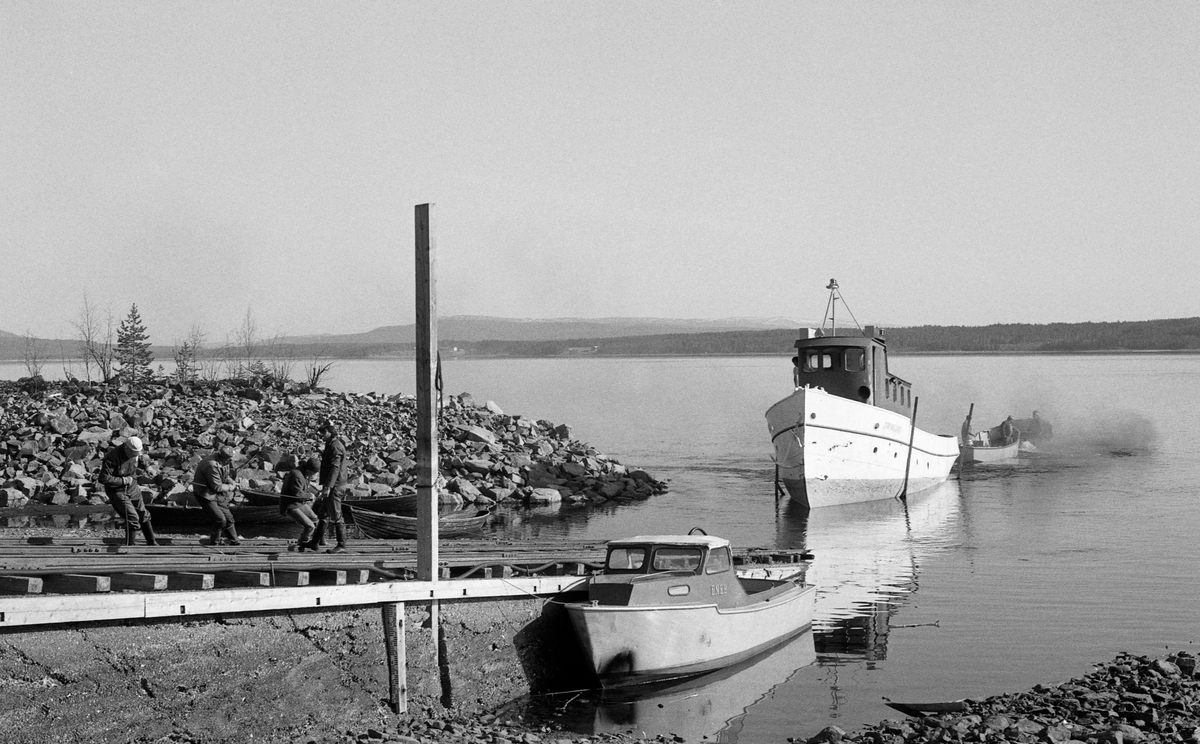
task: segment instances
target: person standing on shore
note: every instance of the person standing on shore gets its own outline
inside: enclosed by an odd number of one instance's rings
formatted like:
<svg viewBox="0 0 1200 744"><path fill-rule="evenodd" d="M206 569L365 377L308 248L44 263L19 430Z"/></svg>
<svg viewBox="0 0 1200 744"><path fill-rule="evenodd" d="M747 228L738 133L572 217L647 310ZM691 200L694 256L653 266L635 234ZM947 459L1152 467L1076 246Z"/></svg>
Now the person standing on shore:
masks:
<svg viewBox="0 0 1200 744"><path fill-rule="evenodd" d="M312 549L310 544L314 537L318 519L310 505L314 497L309 490L311 477L319 471L320 464L316 457L307 459L288 472L281 485L280 513L288 516L303 528L297 543L298 551L302 552L307 548Z"/></svg>
<svg viewBox="0 0 1200 744"><path fill-rule="evenodd" d="M970 414L968 414L961 427L961 443L965 446L971 439L971 424L972 418Z"/></svg>
<svg viewBox="0 0 1200 744"><path fill-rule="evenodd" d="M102 459L98 480L103 487L113 508L125 521L126 545L133 545L135 532L140 527L147 545L157 545L156 536L152 527L150 515L144 504L137 480L139 462L143 451L143 443L135 435L122 444L109 449Z"/></svg>
<svg viewBox="0 0 1200 744"><path fill-rule="evenodd" d="M236 488L228 467L233 458L233 449L228 446L220 446L216 451L200 461L193 476L193 493L198 503L212 519L213 527L211 542L214 546L220 544L221 534L225 535L230 545L239 545L240 541L230 507L233 492Z"/></svg>
<svg viewBox="0 0 1200 744"><path fill-rule="evenodd" d="M321 457L319 481L326 520L334 526L337 543L335 547L326 552L332 553L346 553L346 526L343 518L342 503L346 488L346 447L338 432L335 422L328 418L321 425L319 430L326 443ZM314 550L319 536L315 536L308 546Z"/></svg>

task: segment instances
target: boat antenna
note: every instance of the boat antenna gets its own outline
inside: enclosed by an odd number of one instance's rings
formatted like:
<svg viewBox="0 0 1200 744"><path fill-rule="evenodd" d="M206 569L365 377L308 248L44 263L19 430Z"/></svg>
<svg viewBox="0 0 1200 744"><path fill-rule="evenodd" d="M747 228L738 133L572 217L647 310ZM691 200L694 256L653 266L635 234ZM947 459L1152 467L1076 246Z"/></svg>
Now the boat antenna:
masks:
<svg viewBox="0 0 1200 744"><path fill-rule="evenodd" d="M840 299L858 330L862 333L862 328L843 297L840 292L836 279L831 278L829 283L826 288L830 291L826 309L821 328L822 334L825 335L826 321L829 325L829 335L835 335L837 330L836 321L836 303Z"/></svg>

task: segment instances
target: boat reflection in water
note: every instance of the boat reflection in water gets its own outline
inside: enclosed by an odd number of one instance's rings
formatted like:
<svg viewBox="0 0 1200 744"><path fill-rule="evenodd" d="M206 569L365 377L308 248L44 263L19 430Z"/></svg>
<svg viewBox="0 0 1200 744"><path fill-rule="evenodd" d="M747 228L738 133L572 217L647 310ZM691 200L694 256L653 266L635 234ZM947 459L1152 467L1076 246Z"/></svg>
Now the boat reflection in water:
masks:
<svg viewBox="0 0 1200 744"><path fill-rule="evenodd" d="M747 710L769 696L799 670L812 664L816 657L812 630L808 629L771 651L731 667L675 684L663 685L643 685L625 690L607 691L586 703L594 706L594 716L589 725L576 719L572 729L587 735L630 731L641 738L670 733L689 741L736 742Z"/></svg>
<svg viewBox="0 0 1200 744"><path fill-rule="evenodd" d="M807 579L818 586L814 621L815 647L819 656L845 654L872 661L885 658L889 619L918 585L917 567L923 556L940 549L952 541L959 518L959 483L952 480L910 497L905 503L896 499L806 510L792 508L791 504L782 505L777 525L777 547L781 549L808 549L816 556Z"/></svg>

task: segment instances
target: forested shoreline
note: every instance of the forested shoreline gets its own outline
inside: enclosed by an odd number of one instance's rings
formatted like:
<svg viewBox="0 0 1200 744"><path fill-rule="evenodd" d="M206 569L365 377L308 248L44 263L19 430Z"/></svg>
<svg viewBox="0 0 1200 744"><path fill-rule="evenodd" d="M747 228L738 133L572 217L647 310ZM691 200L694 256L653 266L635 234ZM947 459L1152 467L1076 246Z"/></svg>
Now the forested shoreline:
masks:
<svg viewBox="0 0 1200 744"><path fill-rule="evenodd" d="M898 354L1048 353L1200 352L1200 317L1194 318L1095 323L1005 324L982 326L921 326L886 328L884 333L890 350ZM789 353L800 329L773 329L749 331L699 332L549 340L483 340L463 341L442 337L440 344L444 357L668 356L705 355L765 355ZM277 340L260 350L270 356L297 359L357 359L414 356L412 343L373 343L291 344ZM76 355L72 340L35 340L49 364ZM20 361L30 350L30 342L14 336L0 339L0 360ZM229 346L194 348L196 359L228 357ZM158 359L170 359L178 349L157 346L151 347ZM843 332L857 332L857 329L838 329Z"/></svg>

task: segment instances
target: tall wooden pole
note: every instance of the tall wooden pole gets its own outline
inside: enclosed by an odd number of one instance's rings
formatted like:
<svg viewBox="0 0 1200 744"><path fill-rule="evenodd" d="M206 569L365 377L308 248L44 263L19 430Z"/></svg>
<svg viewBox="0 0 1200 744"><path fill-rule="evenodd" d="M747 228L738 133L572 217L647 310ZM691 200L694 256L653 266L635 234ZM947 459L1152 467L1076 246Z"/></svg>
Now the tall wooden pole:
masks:
<svg viewBox="0 0 1200 744"><path fill-rule="evenodd" d="M912 455L915 433L915 425L917 417L917 412L919 404L919 397L914 398L913 413L910 422L910 438L906 460L906 465L903 484L901 491L898 496L901 501L906 501Z"/></svg>
<svg viewBox="0 0 1200 744"><path fill-rule="evenodd" d="M438 561L438 496L436 490L439 458L435 383L437 344L435 261L436 252L432 203L415 206L416 290L416 416L417 491L418 495L417 512L417 579L424 581L436 581Z"/></svg>
<svg viewBox="0 0 1200 744"><path fill-rule="evenodd" d="M389 684L389 701L394 713L401 714L407 712L406 640L405 623L405 604L401 602L387 602L382 605L382 618L386 650Z"/></svg>

